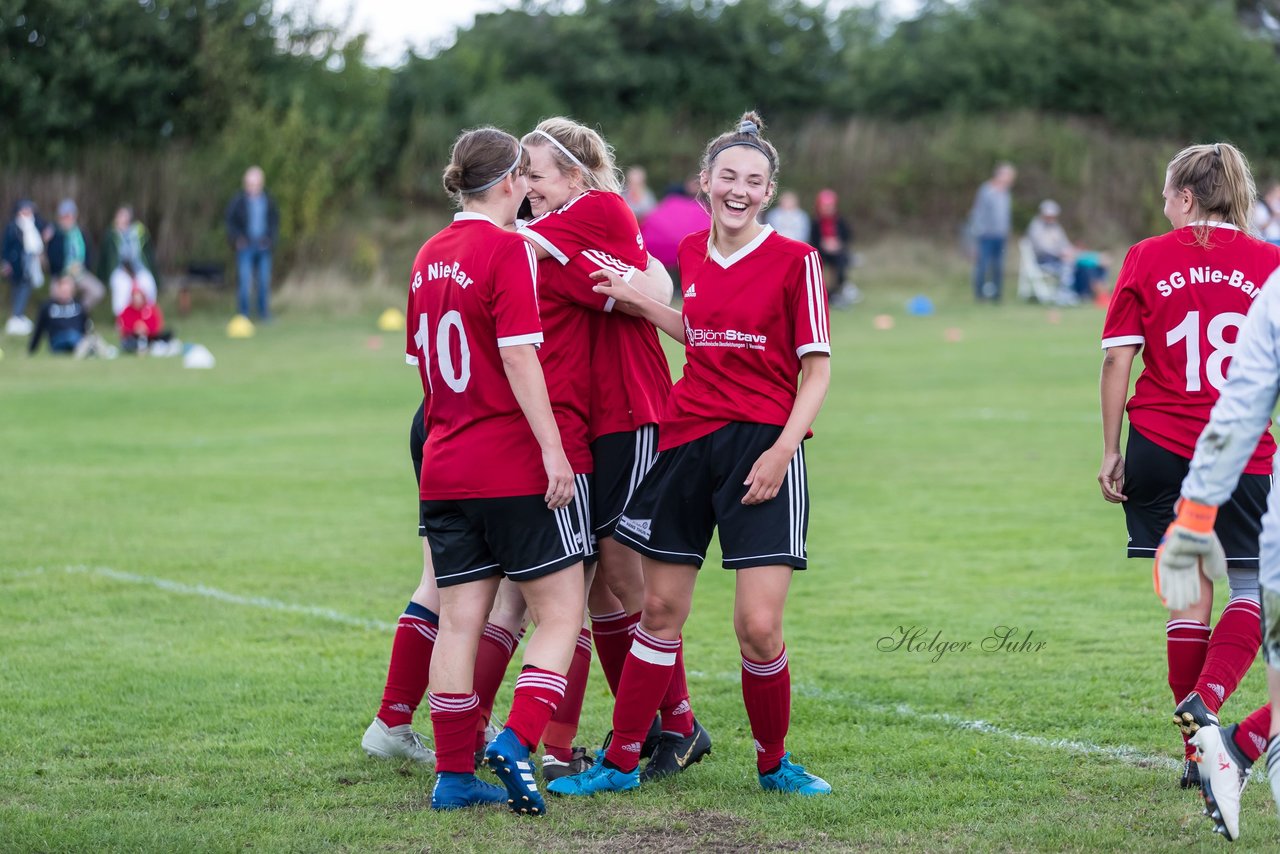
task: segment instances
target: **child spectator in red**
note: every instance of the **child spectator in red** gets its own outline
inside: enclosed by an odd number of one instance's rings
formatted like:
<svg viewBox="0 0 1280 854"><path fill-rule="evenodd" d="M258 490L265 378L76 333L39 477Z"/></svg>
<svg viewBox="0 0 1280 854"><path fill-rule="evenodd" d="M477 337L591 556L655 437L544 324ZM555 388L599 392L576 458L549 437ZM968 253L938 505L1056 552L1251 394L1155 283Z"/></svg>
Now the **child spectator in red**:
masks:
<svg viewBox="0 0 1280 854"><path fill-rule="evenodd" d="M125 352L142 353L150 351L155 355L167 355L172 341L172 332L164 328L163 313L157 304L149 300L146 293L141 287L135 286L132 290L130 301L117 318L117 326L121 334L122 348Z"/></svg>

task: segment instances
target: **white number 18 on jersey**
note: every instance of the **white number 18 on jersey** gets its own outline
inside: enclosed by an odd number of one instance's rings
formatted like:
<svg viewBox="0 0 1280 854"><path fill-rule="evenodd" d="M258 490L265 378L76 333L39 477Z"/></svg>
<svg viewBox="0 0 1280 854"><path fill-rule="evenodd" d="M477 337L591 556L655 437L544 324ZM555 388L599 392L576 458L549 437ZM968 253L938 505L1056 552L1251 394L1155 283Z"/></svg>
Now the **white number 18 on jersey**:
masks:
<svg viewBox="0 0 1280 854"><path fill-rule="evenodd" d="M1215 316L1209 322L1205 333L1211 348L1203 363L1204 372L1213 388L1220 390L1226 382L1226 360L1235 354L1236 342L1226 340L1225 333L1228 328L1240 329L1246 319L1246 315L1234 312L1226 312ZM1180 341L1186 341L1187 358L1185 375L1187 392L1197 392L1201 390L1200 311L1189 311L1182 321L1166 334L1166 344L1171 347Z"/></svg>

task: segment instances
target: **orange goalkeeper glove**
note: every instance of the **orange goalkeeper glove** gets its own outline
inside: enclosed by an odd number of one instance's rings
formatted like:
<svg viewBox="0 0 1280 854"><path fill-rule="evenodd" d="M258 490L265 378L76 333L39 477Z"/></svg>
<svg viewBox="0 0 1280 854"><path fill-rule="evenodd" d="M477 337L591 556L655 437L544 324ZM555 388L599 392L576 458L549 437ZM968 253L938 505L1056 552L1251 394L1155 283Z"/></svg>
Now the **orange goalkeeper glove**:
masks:
<svg viewBox="0 0 1280 854"><path fill-rule="evenodd" d="M1156 552L1154 570L1155 591L1169 610L1184 610L1200 599L1201 573L1210 580L1219 580L1227 576L1226 560L1222 546L1214 530L1218 507L1197 503L1184 498L1177 503L1177 515L1166 531Z"/></svg>

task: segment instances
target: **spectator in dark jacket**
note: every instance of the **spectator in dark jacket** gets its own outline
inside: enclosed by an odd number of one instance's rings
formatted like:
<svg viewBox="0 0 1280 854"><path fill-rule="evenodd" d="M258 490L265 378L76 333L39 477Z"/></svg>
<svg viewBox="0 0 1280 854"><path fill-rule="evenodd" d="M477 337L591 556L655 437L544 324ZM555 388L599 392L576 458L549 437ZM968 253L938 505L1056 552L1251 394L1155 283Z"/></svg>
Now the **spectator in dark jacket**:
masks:
<svg viewBox="0 0 1280 854"><path fill-rule="evenodd" d="M246 172L243 179L243 190L234 197L228 206L225 214L227 239L236 253L237 267L237 314L249 316L251 291L255 273L257 278L257 306L260 319L270 321L269 300L272 254L279 232L279 214L275 201L264 191L264 173L260 167L252 166Z"/></svg>
<svg viewBox="0 0 1280 854"><path fill-rule="evenodd" d="M73 353L89 333L89 320L87 311L75 298L74 283L70 276L63 276L55 279L51 288L51 298L42 304L28 346L29 355L36 352L43 337L47 334L51 353Z"/></svg>
<svg viewBox="0 0 1280 854"><path fill-rule="evenodd" d="M58 205L56 226L48 243L47 250L51 276L56 278L65 274L71 277L85 310L90 312L105 296L105 285L91 272L93 248L88 235L78 226L78 207L73 199L65 199Z"/></svg>
<svg viewBox="0 0 1280 854"><path fill-rule="evenodd" d="M44 285L42 262L45 241L50 236L46 224L37 217L35 206L30 200L21 200L15 205L13 218L5 229L0 251L0 273L9 278L11 283L12 311L3 331L10 335L26 335L32 332L32 323L25 315L32 288Z"/></svg>

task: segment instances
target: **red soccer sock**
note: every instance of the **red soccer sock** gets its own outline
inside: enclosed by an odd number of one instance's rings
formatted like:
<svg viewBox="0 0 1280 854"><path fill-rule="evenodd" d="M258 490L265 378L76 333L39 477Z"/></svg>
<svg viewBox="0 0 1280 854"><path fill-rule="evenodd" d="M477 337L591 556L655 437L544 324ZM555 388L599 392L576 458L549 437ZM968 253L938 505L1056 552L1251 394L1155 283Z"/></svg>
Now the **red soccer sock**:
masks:
<svg viewBox="0 0 1280 854"><path fill-rule="evenodd" d="M487 622L478 646L473 679L474 689L478 697L481 720L479 726L481 733L481 746L483 746L483 728L491 717L495 698L518 642L516 637L502 627Z"/></svg>
<svg viewBox="0 0 1280 854"><path fill-rule="evenodd" d="M606 753L605 760L626 773L638 767L641 747L669 684L680 645L680 640L666 640L652 636L638 625L631 648L626 660L613 713L613 735Z"/></svg>
<svg viewBox="0 0 1280 854"><path fill-rule="evenodd" d="M1173 695L1175 704L1180 703L1194 688L1204 664L1210 637L1210 626L1194 620L1178 619L1166 622L1168 675L1168 683Z"/></svg>
<svg viewBox="0 0 1280 854"><path fill-rule="evenodd" d="M411 601L399 620L393 642L387 678L380 708L376 716L389 727L412 723L414 713L424 697L428 684L431 658L438 628L438 615Z"/></svg>
<svg viewBox="0 0 1280 854"><path fill-rule="evenodd" d="M683 656L683 642L681 638L668 688L660 705L662 730L688 736L693 732L693 714L691 709Z"/></svg>
<svg viewBox="0 0 1280 854"><path fill-rule="evenodd" d="M572 744L578 730L580 716L590 669L592 653L592 637L590 631L584 628L580 632L572 661L567 676L567 685L564 696L546 726L542 739L547 752L557 760L567 762L572 760Z"/></svg>
<svg viewBox="0 0 1280 854"><path fill-rule="evenodd" d="M635 626L639 623L640 614L628 615L622 610L611 614L591 617L591 630L595 645L596 654L612 694L616 697L627 655L630 648Z"/></svg>
<svg viewBox="0 0 1280 854"><path fill-rule="evenodd" d="M1167 643L1168 683L1173 694L1175 705L1183 700L1194 688L1205 660L1210 636L1210 626L1197 621L1184 619L1177 619L1166 622ZM1195 749L1183 735L1185 757L1190 760L1195 754Z"/></svg>
<svg viewBox="0 0 1280 854"><path fill-rule="evenodd" d="M442 694L432 693L428 694L435 745L437 772L473 773L475 769L472 736L475 726L475 719L479 712L476 694L472 692L468 694Z"/></svg>
<svg viewBox="0 0 1280 854"><path fill-rule="evenodd" d="M533 750L541 740L547 724L558 704L564 697L567 681L566 677L548 670L526 665L517 679L511 710L506 723L525 746Z"/></svg>
<svg viewBox="0 0 1280 854"><path fill-rule="evenodd" d="M1240 722L1234 734L1235 743L1244 755L1252 761L1256 761L1267 748L1268 737L1271 721L1271 706L1269 703L1256 710Z"/></svg>
<svg viewBox="0 0 1280 854"><path fill-rule="evenodd" d="M1215 625L1209 642L1205 661L1194 689L1212 712L1217 713L1223 703L1235 690L1253 662L1261 645L1261 620L1259 603L1251 599L1236 598L1229 601Z"/></svg>
<svg viewBox="0 0 1280 854"><path fill-rule="evenodd" d="M785 647L777 658L767 662L756 662L742 657L742 692L756 748L758 770L763 774L777 767L786 752L784 744L789 727L791 700L789 669Z"/></svg>

